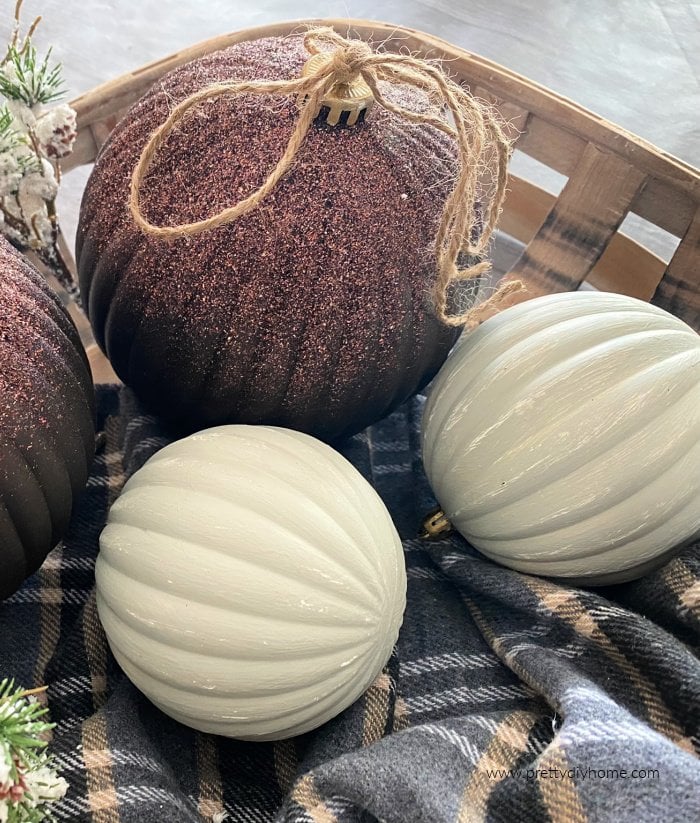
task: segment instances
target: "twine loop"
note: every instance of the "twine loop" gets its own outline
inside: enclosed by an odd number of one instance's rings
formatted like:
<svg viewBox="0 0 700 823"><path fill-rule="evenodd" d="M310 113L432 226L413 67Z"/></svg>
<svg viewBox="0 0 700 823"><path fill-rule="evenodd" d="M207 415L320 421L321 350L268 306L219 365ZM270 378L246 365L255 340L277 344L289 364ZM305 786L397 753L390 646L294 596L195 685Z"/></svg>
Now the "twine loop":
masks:
<svg viewBox="0 0 700 823"><path fill-rule="evenodd" d="M485 315L502 304L507 296L523 289L521 282L513 281L502 286L486 301L463 313L451 314L448 308L451 286L456 282L479 277L491 267L486 260L460 269L461 255L482 256L489 244L506 194L507 166L512 146L495 111L488 104L473 97L434 65L410 55L374 52L364 41L343 38L329 27L310 29L304 37L304 44L309 54L330 53L330 59L319 63L318 69L308 76L286 80L226 82L206 87L180 102L149 138L132 173L129 206L135 223L148 235L166 240L196 235L230 223L256 208L275 187L292 166L298 152L322 105L324 96L337 84L352 82L359 75L366 82L379 105L410 122L428 124L457 140L459 170L453 187L446 199L435 239L437 274L433 289L433 297L438 318L450 326L477 325ZM152 224L144 217L141 207L141 188L156 154L169 135L190 109L207 100L241 94L264 95L296 95L300 101L300 116L283 154L264 182L251 195L205 219L178 225L164 226ZM380 81L411 86L426 93L434 107L432 111L416 112L387 100L379 86ZM448 110L450 118L445 118L436 108Z"/></svg>

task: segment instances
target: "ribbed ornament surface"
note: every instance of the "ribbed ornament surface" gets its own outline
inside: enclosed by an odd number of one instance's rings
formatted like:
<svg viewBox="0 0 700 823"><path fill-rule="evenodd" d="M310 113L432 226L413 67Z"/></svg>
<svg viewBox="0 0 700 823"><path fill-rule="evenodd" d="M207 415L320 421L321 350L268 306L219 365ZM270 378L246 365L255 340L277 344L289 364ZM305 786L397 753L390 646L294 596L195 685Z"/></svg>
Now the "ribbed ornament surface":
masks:
<svg viewBox="0 0 700 823"><path fill-rule="evenodd" d="M275 739L302 733L332 718L360 696L385 665L397 637L405 603L406 581L401 541L379 496L350 463L329 447L306 435L272 427L224 426L198 433L158 451L128 482L110 512L97 563L98 609L115 657L136 686L168 715L197 729L243 739Z"/></svg>
<svg viewBox="0 0 700 823"><path fill-rule="evenodd" d="M464 338L451 355L433 385L423 420L423 454L425 469L438 500L450 520L472 545L494 560L524 572L604 583L635 578L664 560L670 551L700 534L700 337L686 324L662 310L632 298L610 294L578 292L541 297L504 311Z"/></svg>
<svg viewBox="0 0 700 823"><path fill-rule="evenodd" d="M77 332L67 312L39 274L4 238L0 238L0 600L12 594L26 578L36 571L67 529L74 502L86 483L94 452L93 389L88 363Z"/></svg>
<svg viewBox="0 0 700 823"><path fill-rule="evenodd" d="M328 441L346 437L381 419L427 383L442 365L459 332L438 320L430 295L436 274L435 231L456 170L456 146L451 138L429 125L414 124L378 105L367 122L347 129L315 124L306 136L290 170L259 207L234 222L195 236L165 241L147 236L136 226L127 207L131 175L150 134L162 124L176 104L209 84L242 80L286 80L298 77L308 57L300 35L243 42L178 68L161 78L116 126L101 150L84 192L76 248L82 294L96 338L117 373L148 408L187 432L227 423L265 424L301 430ZM149 221L164 225L202 219L253 194L284 153L300 114L295 95L273 98L243 95L215 99L180 123L159 153L142 187L142 203ZM427 101L402 85L385 91L393 102L419 112Z"/></svg>

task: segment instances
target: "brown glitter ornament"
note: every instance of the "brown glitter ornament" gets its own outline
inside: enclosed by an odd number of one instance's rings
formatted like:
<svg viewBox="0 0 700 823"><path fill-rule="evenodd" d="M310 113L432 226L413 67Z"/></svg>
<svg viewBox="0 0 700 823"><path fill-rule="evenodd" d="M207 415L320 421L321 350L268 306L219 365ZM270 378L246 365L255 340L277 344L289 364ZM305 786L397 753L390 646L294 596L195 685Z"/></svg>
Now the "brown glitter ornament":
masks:
<svg viewBox="0 0 700 823"><path fill-rule="evenodd" d="M36 271L4 239L0 237L0 600L15 591L24 579L38 569L49 552L66 531L74 499L86 483L94 449L93 403L94 396L88 363L77 332L67 313Z"/></svg>
<svg viewBox="0 0 700 823"><path fill-rule="evenodd" d="M178 103L209 84L232 80L298 78L309 57L300 36L240 43L171 72L131 109L104 145L84 193L78 237L78 262L84 301L97 339L118 374L149 407L187 430L230 421L288 426L331 440L356 432L385 415L428 382L440 366L460 331L439 321L432 298L436 267L434 246L437 226L457 168L455 141L431 125L411 122L376 104L363 123L344 129L316 123L305 137L288 172L258 207L231 223L197 235L164 240L137 229L128 208L130 178L149 137ZM203 219L250 195L259 187L286 148L300 113L293 97L245 95L207 100L172 131L154 158L140 188L140 209L154 225L175 225ZM425 111L428 99L412 88L382 84L383 96L415 112Z"/></svg>

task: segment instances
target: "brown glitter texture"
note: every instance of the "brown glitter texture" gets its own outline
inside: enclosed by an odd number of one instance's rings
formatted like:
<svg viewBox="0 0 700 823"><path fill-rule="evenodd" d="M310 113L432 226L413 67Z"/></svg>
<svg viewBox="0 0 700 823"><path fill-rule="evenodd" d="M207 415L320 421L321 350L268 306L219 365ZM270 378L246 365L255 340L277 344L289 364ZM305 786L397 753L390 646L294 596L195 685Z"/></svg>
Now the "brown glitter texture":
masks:
<svg viewBox="0 0 700 823"><path fill-rule="evenodd" d="M12 593L26 577L36 571L66 529L74 499L86 483L94 447L93 408L93 389L87 361L76 330L63 307L38 274L4 239L0 237L0 599Z"/></svg>
<svg viewBox="0 0 700 823"><path fill-rule="evenodd" d="M117 126L99 157L83 198L78 244L81 287L95 333L117 373L151 408L189 430L223 422L250 422L290 426L330 440L353 433L383 416L425 384L439 368L459 332L438 322L429 295L436 268L432 245L439 216L455 172L455 149L451 140L427 124L411 124L377 106L362 125L346 129L315 126L305 140L293 168L259 208L234 223L194 237L165 241L144 236L134 225L127 207L130 176L148 137L176 103L209 83L232 79L276 79L296 77L308 57L299 36L242 43L173 71L154 87ZM171 135L153 165L141 192L146 217L159 225L197 220L236 202L259 186L286 146L297 115L295 100L244 96L203 104ZM387 91L409 109L425 104L415 92L400 88Z"/></svg>

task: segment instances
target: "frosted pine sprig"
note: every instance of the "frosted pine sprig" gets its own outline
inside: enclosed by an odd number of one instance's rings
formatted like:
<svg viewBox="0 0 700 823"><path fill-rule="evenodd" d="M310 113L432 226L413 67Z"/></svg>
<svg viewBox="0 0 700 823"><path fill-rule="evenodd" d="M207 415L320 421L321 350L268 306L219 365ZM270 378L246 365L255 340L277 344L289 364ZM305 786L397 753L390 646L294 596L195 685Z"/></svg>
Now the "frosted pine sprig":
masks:
<svg viewBox="0 0 700 823"><path fill-rule="evenodd" d="M20 48L10 43L4 64L4 70L0 77L0 92L7 98L21 101L30 109L38 104L47 104L63 97L61 70L61 64L50 66L51 49L50 48L42 61L38 60L37 49L28 41Z"/></svg>
<svg viewBox="0 0 700 823"><path fill-rule="evenodd" d="M0 98L4 98L0 111L0 230L14 246L23 252L31 251L53 272L69 294L79 303L79 294L73 275L63 259L59 244L59 227L56 209L56 197L60 180L60 160L71 153L77 134L76 112L64 102L53 106L64 94L60 63L52 65L50 48L41 59L31 39L40 19L36 19L23 40L20 36L20 11L23 0L18 0L15 10L15 26L4 57L0 62Z"/></svg>
<svg viewBox="0 0 700 823"><path fill-rule="evenodd" d="M57 776L51 765L51 759L46 750L47 742L40 737L55 726L44 719L47 711L36 699L34 690L28 692L16 687L13 680L4 679L0 683L0 823L39 823L44 820L51 819L50 806L65 795L68 785L64 778Z"/></svg>

